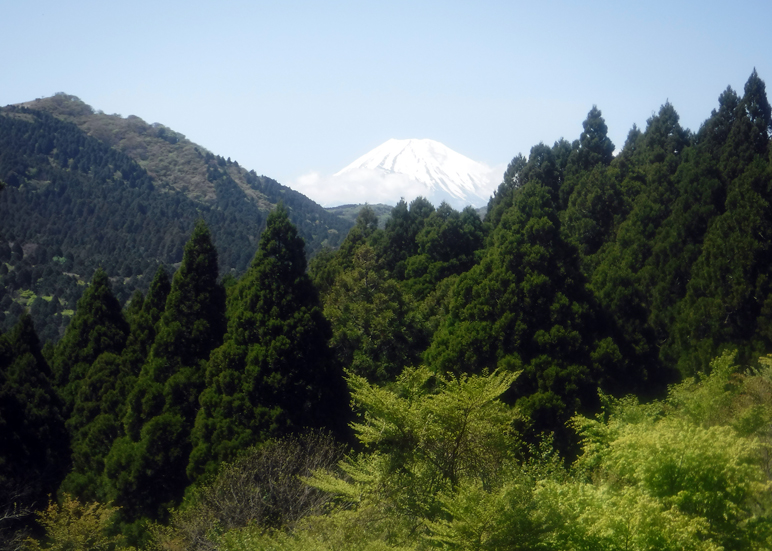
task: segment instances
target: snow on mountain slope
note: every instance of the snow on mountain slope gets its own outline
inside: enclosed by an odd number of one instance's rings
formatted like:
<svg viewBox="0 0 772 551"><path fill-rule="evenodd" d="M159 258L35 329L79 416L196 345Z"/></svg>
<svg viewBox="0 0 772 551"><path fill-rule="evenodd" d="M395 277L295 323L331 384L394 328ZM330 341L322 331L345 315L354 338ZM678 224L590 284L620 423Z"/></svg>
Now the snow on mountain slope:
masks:
<svg viewBox="0 0 772 551"><path fill-rule="evenodd" d="M501 180L505 165L491 169L486 164L476 162L452 150L439 142L427 139L390 139L333 175L325 177L317 173L305 174L290 185L324 206L335 206L348 203L395 204L402 198L409 202L420 194L437 206L444 200L459 210L470 204L475 207L485 206Z"/></svg>
<svg viewBox="0 0 772 551"><path fill-rule="evenodd" d="M458 209L470 204L476 207L485 205L498 182L491 168L456 152L439 142L427 139L408 139L404 140L390 139L355 161L335 174L335 178L354 176L358 181L367 176L366 172L373 172L373 184L391 175L401 175L423 185L423 195L437 205L444 200Z"/></svg>

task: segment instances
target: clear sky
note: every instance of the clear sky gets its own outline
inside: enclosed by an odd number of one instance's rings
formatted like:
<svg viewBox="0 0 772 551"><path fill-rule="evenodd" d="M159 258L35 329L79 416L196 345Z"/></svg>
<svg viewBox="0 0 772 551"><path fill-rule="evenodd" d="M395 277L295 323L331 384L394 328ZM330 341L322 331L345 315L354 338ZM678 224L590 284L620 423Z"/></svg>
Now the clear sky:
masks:
<svg viewBox="0 0 772 551"><path fill-rule="evenodd" d="M682 125L696 131L717 104L718 95L729 85L740 92L753 67L772 88L772 4L769 0L608 2L582 1L410 1L303 2L136 0L132 2L1 0L2 40L0 106L65 92L77 96L96 109L165 124L212 151L290 186L308 173L330 175L390 138L430 138L489 166L504 164L536 143L579 138L585 116L594 103L602 110L613 142L620 148L633 122L643 128L647 119L668 99L680 114Z"/></svg>

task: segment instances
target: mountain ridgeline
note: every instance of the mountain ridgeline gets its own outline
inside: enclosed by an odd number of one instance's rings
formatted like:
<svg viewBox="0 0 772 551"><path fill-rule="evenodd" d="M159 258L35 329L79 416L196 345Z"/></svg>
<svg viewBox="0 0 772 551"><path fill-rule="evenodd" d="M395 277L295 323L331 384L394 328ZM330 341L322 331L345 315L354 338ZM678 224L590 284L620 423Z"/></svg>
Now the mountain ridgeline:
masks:
<svg viewBox="0 0 772 551"><path fill-rule="evenodd" d="M365 206L338 247L323 247L307 264L306 243L288 205L280 204L266 217L266 228L243 275L223 278L214 223L230 211L200 207L174 273L156 265L146 295L138 291L123 309L113 291L135 275L114 282L104 268L95 270L60 341L42 350L32 318L25 313L0 339L0 543L9 548L18 535L33 533L32 512L56 491L59 499L40 514L43 530L31 548L91 548L75 540L82 534L105 539L104 548L393 550L768 549L772 540L769 452L772 447L772 333L772 113L764 83L754 70L740 95L729 87L719 97L718 106L695 134L681 127L675 107L667 102L616 151L599 108L590 109L578 139L538 145L512 160L482 220L471 206L459 211L421 198L397 204L382 228L375 210ZM3 195L45 197L59 189L43 172L8 170ZM157 193L151 171L120 164L117 156L101 186ZM20 129L61 122L42 112L7 107L2 116ZM86 178L87 173L59 156L57 143L40 151L54 175ZM13 241L3 277L18 278L32 252ZM71 217L90 210L90 201L61 203ZM76 259L57 250L48 254L69 271ZM213 158L221 176L235 167ZM187 194L169 189L183 210Z"/></svg>
<svg viewBox="0 0 772 551"><path fill-rule="evenodd" d="M256 250L268 213L279 201L285 204L311 255L324 246L338 246L352 223L329 213L304 196L264 176L240 167L238 163L212 154L162 125L149 125L137 117L99 114L73 96L59 95L0 110L0 180L8 184L0 197L0 312L0 325L10 328L25 307L29 309L43 340L58 340L86 283L97 268L102 267L111 279L114 291L123 304L136 289L146 290L159 264L174 266L182 260L183 246L199 217L211 228L219 254L220 272L227 277L244 273Z"/></svg>

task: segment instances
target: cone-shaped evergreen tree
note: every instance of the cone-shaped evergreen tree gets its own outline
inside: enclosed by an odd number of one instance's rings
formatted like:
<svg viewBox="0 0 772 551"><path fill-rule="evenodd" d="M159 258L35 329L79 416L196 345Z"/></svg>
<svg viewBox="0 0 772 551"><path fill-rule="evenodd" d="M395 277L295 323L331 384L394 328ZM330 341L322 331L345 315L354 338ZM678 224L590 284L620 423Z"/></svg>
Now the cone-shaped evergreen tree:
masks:
<svg viewBox="0 0 772 551"><path fill-rule="evenodd" d="M468 207L461 213L451 208L448 204L443 202L426 220L422 229L415 238L418 246L417 254L407 260L405 273L406 281L405 286L417 300L423 300L437 285L444 278L467 271L476 261L476 251L482 247L484 240L483 224L473 207Z"/></svg>
<svg viewBox="0 0 772 551"><path fill-rule="evenodd" d="M693 266L686 297L679 306L679 315L675 325L675 348L678 352L678 367L686 376L707 370L713 357L717 355L721 347L730 346L740 348L742 361L746 361L767 351L772 344L772 325L768 320L772 310L772 284L769 277L772 266L772 172L762 158L758 157L743 173L731 183L726 202L726 211L715 219L707 233L700 257Z"/></svg>
<svg viewBox="0 0 772 551"><path fill-rule="evenodd" d="M220 345L224 331L224 290L218 282L217 254L208 229L203 222L199 222L185 247L181 266L174 276L163 313L156 327L156 336L147 360L128 399L124 421L125 436L116 440L105 462L105 473L109 483L109 497L123 507L122 516L134 520L142 517L159 518L165 515L167 508L179 501L188 482L185 469L191 448L190 434L198 407L199 395L204 386L205 365L211 350ZM163 293L163 275L158 275L156 288L149 292L148 314L158 311L158 299Z"/></svg>
<svg viewBox="0 0 772 551"><path fill-rule="evenodd" d="M623 334L628 348L624 355L639 365L647 365L648 373L659 372L649 380L656 388L666 384L671 374L660 371L655 365L660 343L651 325L652 309L652 289L657 283L656 278L667 271L672 273L676 266L667 266L669 253L664 249L660 250L654 263L650 263L660 229L678 204L679 190L675 175L684 158L683 151L687 147L689 135L678 123L679 117L672 105L666 102L657 115L648 119L646 131L641 134L635 128L631 131L624 149L610 170L619 169L618 177L608 182L609 198L618 197L624 218L592 259L591 285L600 304ZM574 230L582 227L570 219L572 213L567 212L565 217ZM583 250L590 254L601 244L602 240ZM581 203L579 196L571 199L574 207ZM679 253L671 247L674 255ZM659 291L664 296L666 289Z"/></svg>
<svg viewBox="0 0 772 551"><path fill-rule="evenodd" d="M15 506L20 510L44 502L46 495L54 492L66 471L69 452L68 441L61 412L62 404L52 384L52 373L41 353L38 339L30 316L25 313L20 318L16 325L8 334L0 336L0 508Z"/></svg>
<svg viewBox="0 0 772 551"><path fill-rule="evenodd" d="M333 427L341 418L339 412L348 405L342 392L343 378L335 369L327 342L331 336L329 324L323 317L318 295L307 274L304 243L289 220L286 208L280 204L270 215L257 252L249 270L234 288L229 298L229 323L225 344L212 354L207 373L207 387L201 396L201 405L193 435L195 445L187 471L192 477L215 469L220 461L231 459L239 449L263 440L307 427Z"/></svg>
<svg viewBox="0 0 772 551"><path fill-rule="evenodd" d="M765 154L769 140L770 132L772 132L772 108L768 100L764 81L758 77L755 67L752 73L745 85L743 98L740 106L745 112L754 130L751 140L753 145L754 151L759 154Z"/></svg>
<svg viewBox="0 0 772 551"><path fill-rule="evenodd" d="M579 409L592 409L597 403L596 385L605 385L618 388L632 374L615 372L620 352L610 337L606 337L579 268L577 250L561 237L559 221L548 189L535 180L523 185L515 195L513 207L503 216L481 263L459 278L448 318L436 334L425 358L439 371L478 372L499 367L523 372L513 387L513 396L532 419L537 432L548 430L565 435L565 422Z"/></svg>
<svg viewBox="0 0 772 551"><path fill-rule="evenodd" d="M394 380L404 367L419 364L421 354L428 343L427 330L410 296L403 292L396 280L388 278L372 247L363 243L355 253L353 267L339 275L325 300L324 314L333 326L332 346L341 365L372 382L382 384Z"/></svg>
<svg viewBox="0 0 772 551"><path fill-rule="evenodd" d="M76 313L68 326L62 339L56 348L53 365L57 383L64 400L68 413L72 411L81 381L85 376L89 368L99 355L105 352L120 354L126 343L129 327L122 313L120 305L111 291L107 275L100 267L94 274L90 285L78 302Z"/></svg>
<svg viewBox="0 0 772 551"><path fill-rule="evenodd" d="M419 196L410 203L409 207L403 199L395 206L387 223L380 243L376 247L379 257L383 258L384 268L400 281L405 278L406 259L418 253L418 245L416 238L428 218L435 210L432 204L425 197Z"/></svg>
<svg viewBox="0 0 772 551"><path fill-rule="evenodd" d="M613 158L614 145L607 135L608 129L601 112L596 106L593 106L583 124L583 131L580 136L579 143L579 147L576 153L576 162L580 170L589 170L598 164L609 165Z"/></svg>
<svg viewBox="0 0 772 551"><path fill-rule="evenodd" d="M104 462L113 444L123 433L122 417L125 413L126 397L133 387L136 379L126 358L107 352L99 356L89 369L80 384L73 411L66 424L71 437L72 459L72 469L63 482L60 491L86 501L96 501L105 502L109 500L103 475L104 471Z"/></svg>
<svg viewBox="0 0 772 551"><path fill-rule="evenodd" d="M156 326L164 312L166 303L170 290L170 282L164 266L160 266L157 271L146 296L139 304L139 308L130 319L130 325L131 329L123 355L127 360L137 376L141 367L146 360L156 335Z"/></svg>

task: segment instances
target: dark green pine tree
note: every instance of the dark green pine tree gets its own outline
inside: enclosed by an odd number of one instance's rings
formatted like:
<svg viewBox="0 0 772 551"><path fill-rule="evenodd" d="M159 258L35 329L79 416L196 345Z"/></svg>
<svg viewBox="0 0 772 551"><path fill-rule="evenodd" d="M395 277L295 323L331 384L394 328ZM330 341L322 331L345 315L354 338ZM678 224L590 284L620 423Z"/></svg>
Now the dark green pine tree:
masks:
<svg viewBox="0 0 772 551"><path fill-rule="evenodd" d="M416 300L423 300L436 286L444 278L467 271L477 262L476 253L484 244L485 236L483 224L473 207L467 207L460 214L444 202L426 220L422 229L415 238L418 248L417 254L406 260L405 286L413 295Z"/></svg>
<svg viewBox="0 0 772 551"><path fill-rule="evenodd" d="M324 319L317 292L307 274L304 243L289 220L286 208L280 203L269 217L252 265L230 294L228 331L225 344L212 354L207 373L207 387L201 396L201 405L193 435L195 447L187 470L191 477L215 470L220 461L232 459L240 449L269 438L301 430L306 427L324 427L335 429L345 420L344 412L347 407L342 375L336 368L328 344L331 332L328 322Z"/></svg>
<svg viewBox="0 0 772 551"><path fill-rule="evenodd" d="M661 262L651 271L661 283L655 289L652 317L664 338L661 355L678 367L685 376L707 370L711 360L723 346L739 348L742 362L767 351L772 342L767 321L772 305L768 305L770 289L767 276L772 265L768 243L772 228L772 180L767 157L770 110L763 83L754 70L745 86L745 94L741 100L730 88L719 97L719 108L703 126L697 136L695 151L686 155L686 161L678 171L676 183L681 194L665 227L672 234L657 236L666 248L663 256L675 269Z"/></svg>
<svg viewBox="0 0 772 551"><path fill-rule="evenodd" d="M742 361L751 361L753 357L767 352L772 346L772 325L769 321L772 310L772 284L769 277L772 265L772 171L762 157L758 157L738 178L731 183L726 202L726 211L712 223L706 235L701 254L692 269L686 297L679 305L679 312L674 329L678 366L684 376L706 371L712 359L725 345L740 349Z"/></svg>
<svg viewBox="0 0 772 551"><path fill-rule="evenodd" d="M744 110L753 129L751 136L751 143L755 153L763 155L767 152L767 148L769 140L770 132L772 132L772 107L769 102L766 93L766 89L764 81L759 78L755 68L745 85L743 98L740 107Z"/></svg>
<svg viewBox="0 0 772 551"><path fill-rule="evenodd" d="M592 264L588 274L596 299L626 340L625 358L632 358L637 365L647 365L654 393L670 380L671 374L655 366L661 342L651 325L653 295L661 274L650 262L656 245L658 233L677 204L679 189L675 176L684 158L683 152L687 148L689 135L678 123L678 115L672 105L668 103L662 106L658 114L648 120L646 130L643 134L632 128L622 152L608 170L619 170L618 178L607 172L611 179L607 182L608 197L619 197L624 219L608 227L617 229L584 250L590 252L603 243L589 263L585 257L585 265ZM594 242L589 240L582 245L589 245Z"/></svg>
<svg viewBox="0 0 772 551"><path fill-rule="evenodd" d="M0 515L37 508L56 490L66 472L69 454L69 444L62 414L63 405L52 384L52 373L40 350L40 344L30 316L24 313L10 333L0 336ZM5 519L17 526L12 518Z"/></svg>
<svg viewBox="0 0 772 551"><path fill-rule="evenodd" d="M523 178L523 172L527 163L527 159L522 154L518 154L509 164L503 176L503 180L491 197L488 204L485 219L486 226L490 229L497 227L500 220L503 215L512 205L514 198L513 194L515 190L522 186L525 182Z"/></svg>
<svg viewBox="0 0 772 551"><path fill-rule="evenodd" d="M597 385L619 390L627 384L634 384L638 374L619 372L619 350L611 338L605 337L601 319L597 314L579 268L577 250L562 238L559 221L548 188L535 181L523 185L515 195L513 206L504 215L481 262L458 279L449 316L438 331L425 357L439 371L479 372L484 369L502 368L513 371L522 370L511 395L531 418L536 432L555 431L562 445L567 444L565 423L577 410L588 411L597 405Z"/></svg>
<svg viewBox="0 0 772 551"><path fill-rule="evenodd" d="M607 136L608 129L601 112L596 106L593 106L583 124L583 131L580 136L579 141L579 146L576 152L576 166L581 170L590 170L598 164L609 165L613 159L614 144Z"/></svg>
<svg viewBox="0 0 772 551"><path fill-rule="evenodd" d="M392 211L380 240L374 244L378 255L383 259L383 267L395 278L399 280L405 279L406 260L418 253L417 236L422 229L426 221L435 210L432 204L423 197L419 196L408 205L404 200L400 201Z"/></svg>
<svg viewBox="0 0 772 551"><path fill-rule="evenodd" d="M569 154L565 177L560 187L558 195L558 206L561 211L570 208L572 197L576 208L577 202L581 204L587 202L588 188L597 189L597 182L587 182L593 172L597 181L597 175L605 173L603 169L611 164L615 147L607 135L607 127L600 110L593 106L582 125L584 129L579 140L574 142L572 149ZM590 221L600 214L605 220L599 220L600 233L617 212L617 205L613 204L599 205L613 200L613 194L605 190L599 195L589 190L591 197L589 204L581 205L578 210ZM581 199L573 198L575 191L579 192ZM587 211L584 207L597 208L592 212Z"/></svg>
<svg viewBox="0 0 772 551"><path fill-rule="evenodd" d="M199 396L204 387L206 363L211 351L221 344L225 326L225 305L224 290L218 282L217 256L208 228L199 221L185 247L181 266L174 275L163 313L156 327L156 335L147 360L128 399L124 421L125 436L116 440L105 462L105 472L109 488L109 497L123 508L124 519L132 521L143 517L162 518L169 507L179 502L188 483L185 469L191 449L190 435L198 407ZM148 313L158 312L158 303L163 291L150 289ZM161 275L157 277L158 288L163 287Z"/></svg>
<svg viewBox="0 0 772 551"><path fill-rule="evenodd" d="M383 384L394 380L405 366L419 365L422 353L428 344L427 328L410 295L404 292L396 280L388 278L373 248L364 242L355 253L353 267L339 275L324 301L324 315L331 322L333 331L332 346L341 365L374 383Z"/></svg>
<svg viewBox="0 0 772 551"><path fill-rule="evenodd" d="M95 360L80 383L73 411L66 424L68 431L71 436L71 456L72 468L60 487L60 492L74 496L83 501L108 502L109 498L104 473L105 460L114 442L124 434L122 418L125 414L127 396L133 388L136 378L127 359L110 352L105 352Z"/></svg>
<svg viewBox="0 0 772 551"><path fill-rule="evenodd" d="M159 266L145 298L140 295L136 296L138 300L132 299L131 306L138 309L126 315L130 322L130 333L122 356L129 362L133 372L137 375L148 356L156 335L156 326L164 312L166 303L171 287L170 281L164 266Z"/></svg>
<svg viewBox="0 0 772 551"><path fill-rule="evenodd" d="M376 233L382 233L378 228L378 219L373 209L366 204L359 212L354 226L349 232L338 250L334 252L330 249L326 249L316 256L310 265L309 274L314 284L322 296L326 295L341 272L351 269L355 253L361 245L373 239Z"/></svg>
<svg viewBox="0 0 772 551"><path fill-rule="evenodd" d="M518 190L526 184L532 181L537 181L547 188L556 207L560 205L560 191L564 185L564 179L568 161L572 156L572 146L562 139L551 148L543 143L539 143L531 148L527 162L523 156L519 155L512 160L504 175L504 180L489 202L485 222L490 232L497 227L502 217L513 205Z"/></svg>
<svg viewBox="0 0 772 551"><path fill-rule="evenodd" d="M68 416L74 407L80 385L92 363L104 352L120 354L125 346L129 328L117 300L112 294L107 275L100 267L94 274L90 285L78 302L76 312L68 326L62 339L56 347L55 354L52 362L57 384L64 400Z"/></svg>

